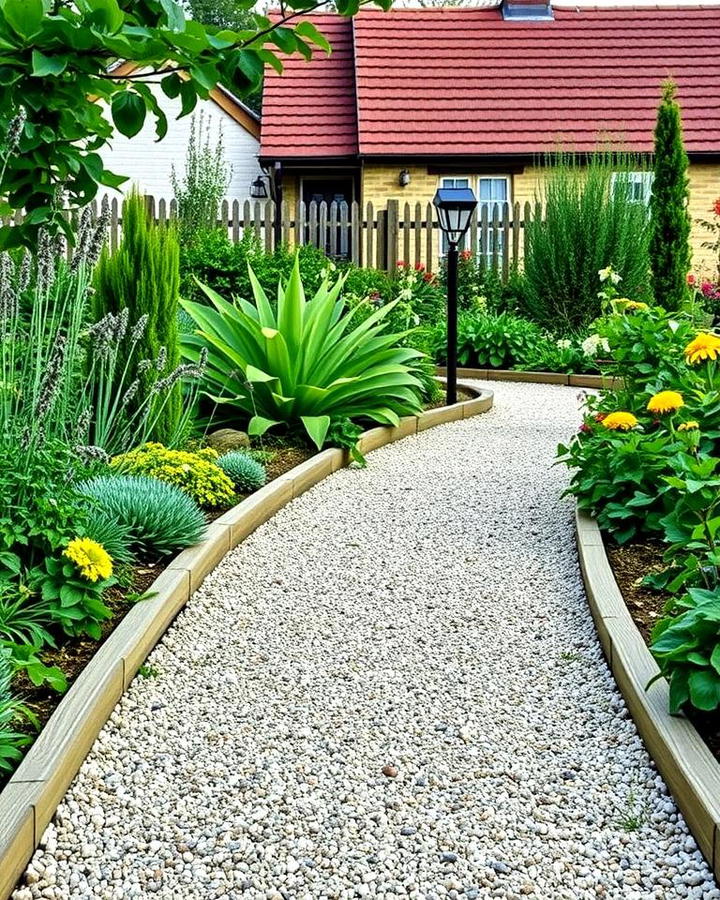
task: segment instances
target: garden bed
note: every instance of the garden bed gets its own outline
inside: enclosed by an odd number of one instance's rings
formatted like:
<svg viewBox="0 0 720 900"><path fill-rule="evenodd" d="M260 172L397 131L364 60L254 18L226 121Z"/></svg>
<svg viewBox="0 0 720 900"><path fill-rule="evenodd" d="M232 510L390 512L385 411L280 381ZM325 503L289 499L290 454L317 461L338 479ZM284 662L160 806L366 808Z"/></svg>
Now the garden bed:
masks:
<svg viewBox="0 0 720 900"><path fill-rule="evenodd" d="M214 569L225 554L283 506L329 474L349 463L347 453L331 448L309 456L302 462L276 474L274 480L219 516L209 527L205 541L180 553L157 576L150 587L151 597L119 613L100 647L93 643L82 664L76 663L75 682L53 710L47 705L46 725L0 794L0 900L9 896L67 788L113 708L151 650L210 571ZM358 445L363 453L437 425L479 414L492 408L492 394L463 385L462 398L456 405L432 408L423 413L402 419L399 427L376 427L363 434ZM154 575L149 566L145 576ZM284 455L290 463L293 455Z"/></svg>
<svg viewBox="0 0 720 900"><path fill-rule="evenodd" d="M642 579L650 573L664 569L662 558L665 547L657 542L650 541L633 543L620 547L607 541L604 534L606 552L615 578L634 622L649 647L651 630L659 619L663 617L665 605L671 594L650 589L642 584ZM720 720L714 714L704 714L690 708L688 716L715 757L720 763Z"/></svg>
<svg viewBox="0 0 720 900"><path fill-rule="evenodd" d="M716 876L720 878L720 763L692 721L684 716L671 716L668 711L668 685L664 678L656 680L649 689L648 684L658 672L658 667L647 647L641 628L647 633L657 611L636 583L640 568L657 560L656 550L646 545L637 553L615 554L617 573L629 594L627 604L616 578L599 528L587 513L577 511L576 528L578 552L588 600L602 645L613 675L646 746L681 810L700 848ZM635 609L639 622L631 614L630 607Z"/></svg>

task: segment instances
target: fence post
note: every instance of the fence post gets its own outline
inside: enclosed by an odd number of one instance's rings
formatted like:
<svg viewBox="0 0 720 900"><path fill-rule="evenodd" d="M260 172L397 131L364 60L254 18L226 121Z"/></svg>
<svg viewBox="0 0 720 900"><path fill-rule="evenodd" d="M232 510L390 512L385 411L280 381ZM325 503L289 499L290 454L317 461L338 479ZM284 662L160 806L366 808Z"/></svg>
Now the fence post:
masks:
<svg viewBox="0 0 720 900"><path fill-rule="evenodd" d="M398 260L399 217L399 201L391 199L387 202L386 221L386 231L385 262L387 271L392 272L396 269Z"/></svg>

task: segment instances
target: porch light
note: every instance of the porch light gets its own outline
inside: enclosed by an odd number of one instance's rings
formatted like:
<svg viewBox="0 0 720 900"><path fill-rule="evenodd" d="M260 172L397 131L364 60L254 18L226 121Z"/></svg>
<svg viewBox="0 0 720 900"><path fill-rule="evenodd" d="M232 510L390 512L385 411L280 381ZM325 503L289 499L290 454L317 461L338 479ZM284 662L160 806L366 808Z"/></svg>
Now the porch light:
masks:
<svg viewBox="0 0 720 900"><path fill-rule="evenodd" d="M411 180L411 176L408 169L402 169L399 174L399 184L401 187L405 187L409 185Z"/></svg>
<svg viewBox="0 0 720 900"><path fill-rule="evenodd" d="M439 188L436 193L433 202L437 211L439 225L448 242L447 264L447 356L446 379L446 403L451 405L457 402L457 315L458 299L457 295L458 267L458 244L469 228L473 213L477 207L477 201L472 190L468 188Z"/></svg>
<svg viewBox="0 0 720 900"><path fill-rule="evenodd" d="M250 196L255 199L267 199L268 195L268 192L265 180L262 176L258 176L252 183L250 187Z"/></svg>

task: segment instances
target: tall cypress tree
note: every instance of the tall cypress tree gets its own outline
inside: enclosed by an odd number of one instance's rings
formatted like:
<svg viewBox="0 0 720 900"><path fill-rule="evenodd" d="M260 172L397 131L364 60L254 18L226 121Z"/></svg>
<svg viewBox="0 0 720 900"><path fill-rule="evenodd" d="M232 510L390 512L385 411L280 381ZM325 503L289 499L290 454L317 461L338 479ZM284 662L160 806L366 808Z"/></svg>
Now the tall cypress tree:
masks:
<svg viewBox="0 0 720 900"><path fill-rule="evenodd" d="M653 291L656 302L671 309L678 309L687 298L687 275L690 267L691 253L689 242L691 222L688 210L688 160L683 141L680 107L675 98L677 86L671 81L666 81L663 86L662 98L658 111L655 135L654 178L651 197L651 236L649 249Z"/></svg>

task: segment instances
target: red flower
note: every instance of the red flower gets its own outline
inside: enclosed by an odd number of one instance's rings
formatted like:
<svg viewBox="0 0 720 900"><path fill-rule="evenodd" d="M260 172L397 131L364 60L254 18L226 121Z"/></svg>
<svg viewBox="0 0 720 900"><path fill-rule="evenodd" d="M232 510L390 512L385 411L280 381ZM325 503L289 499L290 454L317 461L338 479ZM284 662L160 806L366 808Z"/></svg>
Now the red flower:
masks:
<svg viewBox="0 0 720 900"><path fill-rule="evenodd" d="M470 259L472 256L472 252L469 250L465 250L460 253L459 258L466 261Z"/></svg>
<svg viewBox="0 0 720 900"><path fill-rule="evenodd" d="M586 423L584 423L580 425L579 431L583 433L591 433L592 429L590 425Z"/></svg>
<svg viewBox="0 0 720 900"><path fill-rule="evenodd" d="M424 271L425 267L424 264L417 262L414 267L416 271L420 272Z"/></svg>
<svg viewBox="0 0 720 900"><path fill-rule="evenodd" d="M701 285L701 292L706 296L710 296L713 292L714 287L712 283L708 281L703 281Z"/></svg>
<svg viewBox="0 0 720 900"><path fill-rule="evenodd" d="M696 281L696 277L692 274L688 274L687 277L687 284L690 285L694 285Z"/></svg>
<svg viewBox="0 0 720 900"><path fill-rule="evenodd" d="M713 210L716 215L720 216L720 198L719 198L717 199L716 199L713 206Z"/></svg>
<svg viewBox="0 0 720 900"><path fill-rule="evenodd" d="M435 281L435 276L432 272L428 271L423 274L423 280L427 283L431 283Z"/></svg>
<svg viewBox="0 0 720 900"><path fill-rule="evenodd" d="M600 422L601 422L606 418L607 414L608 413L599 413L595 415L595 421Z"/></svg>
<svg viewBox="0 0 720 900"><path fill-rule="evenodd" d="M400 268L404 268L406 264L405 263L404 261L400 260L397 263L397 267Z"/></svg>

